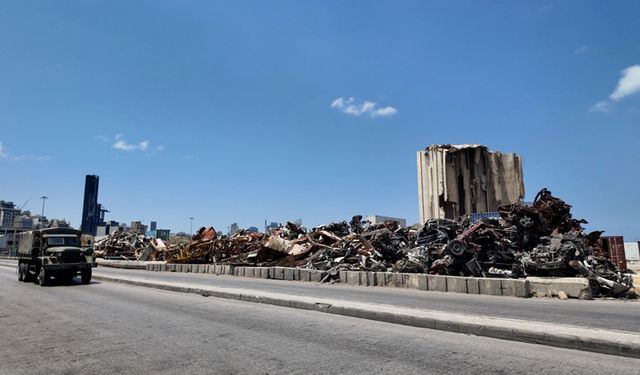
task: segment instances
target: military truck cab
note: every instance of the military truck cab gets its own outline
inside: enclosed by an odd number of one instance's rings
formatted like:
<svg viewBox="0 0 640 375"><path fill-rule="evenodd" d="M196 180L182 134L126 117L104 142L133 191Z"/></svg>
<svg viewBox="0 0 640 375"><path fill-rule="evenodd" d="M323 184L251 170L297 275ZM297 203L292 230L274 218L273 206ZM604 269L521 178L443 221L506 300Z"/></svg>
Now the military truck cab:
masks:
<svg viewBox="0 0 640 375"><path fill-rule="evenodd" d="M34 281L43 286L49 284L52 278L63 283L70 283L74 277L80 275L83 284L89 284L91 280L92 270L95 266L92 249L81 249L81 231L69 228L49 228L21 233L19 238L18 259L18 280L25 282Z"/></svg>

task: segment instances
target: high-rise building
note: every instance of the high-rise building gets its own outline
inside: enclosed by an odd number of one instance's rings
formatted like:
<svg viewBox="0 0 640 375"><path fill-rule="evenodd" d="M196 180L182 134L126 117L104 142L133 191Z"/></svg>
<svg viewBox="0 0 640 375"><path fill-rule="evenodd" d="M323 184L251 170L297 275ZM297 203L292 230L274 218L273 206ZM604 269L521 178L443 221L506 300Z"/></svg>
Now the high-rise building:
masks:
<svg viewBox="0 0 640 375"><path fill-rule="evenodd" d="M14 220L17 215L19 215L20 211L12 202L9 202L2 200L0 202L0 227L4 227L8 228L14 226Z"/></svg>
<svg viewBox="0 0 640 375"><path fill-rule="evenodd" d="M229 228L229 230L228 235L230 236L238 232L239 230L239 228L238 223L232 223Z"/></svg>
<svg viewBox="0 0 640 375"><path fill-rule="evenodd" d="M153 231L157 230L157 222L155 221L151 221L150 224L150 230Z"/></svg>
<svg viewBox="0 0 640 375"><path fill-rule="evenodd" d="M85 184L82 219L81 224L81 231L86 234L96 235L97 226L100 218L100 208L98 204L98 197L99 177L96 175L86 175Z"/></svg>

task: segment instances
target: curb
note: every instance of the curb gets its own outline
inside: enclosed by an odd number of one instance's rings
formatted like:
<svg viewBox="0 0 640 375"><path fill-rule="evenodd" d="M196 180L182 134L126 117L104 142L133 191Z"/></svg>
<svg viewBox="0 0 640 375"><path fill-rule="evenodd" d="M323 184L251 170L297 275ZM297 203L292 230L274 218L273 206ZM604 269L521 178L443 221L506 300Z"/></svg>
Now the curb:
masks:
<svg viewBox="0 0 640 375"><path fill-rule="evenodd" d="M377 305L361 303L353 303L337 300L313 298L298 296L294 298L286 295L249 290L217 288L213 287L206 288L194 287L172 283L150 282L131 279L123 279L100 276L93 276L95 280L106 281L183 293L197 294L207 297L214 297L300 309L403 325L515 341L635 358L640 358L640 335L627 332L601 330L508 319L472 316L425 310L401 308L385 305Z"/></svg>

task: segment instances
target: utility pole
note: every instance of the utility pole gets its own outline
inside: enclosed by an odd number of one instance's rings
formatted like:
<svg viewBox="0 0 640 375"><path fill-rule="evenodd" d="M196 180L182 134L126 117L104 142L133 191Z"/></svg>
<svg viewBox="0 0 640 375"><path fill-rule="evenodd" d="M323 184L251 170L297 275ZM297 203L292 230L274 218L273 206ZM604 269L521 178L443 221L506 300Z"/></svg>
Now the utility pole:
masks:
<svg viewBox="0 0 640 375"><path fill-rule="evenodd" d="M43 203L42 204L42 210L41 215L44 220L45 201L49 198L47 196L43 196L39 198L42 199Z"/></svg>
<svg viewBox="0 0 640 375"><path fill-rule="evenodd" d="M193 229L193 222L194 218L192 217L189 218L190 222L190 235L193 236L192 227Z"/></svg>

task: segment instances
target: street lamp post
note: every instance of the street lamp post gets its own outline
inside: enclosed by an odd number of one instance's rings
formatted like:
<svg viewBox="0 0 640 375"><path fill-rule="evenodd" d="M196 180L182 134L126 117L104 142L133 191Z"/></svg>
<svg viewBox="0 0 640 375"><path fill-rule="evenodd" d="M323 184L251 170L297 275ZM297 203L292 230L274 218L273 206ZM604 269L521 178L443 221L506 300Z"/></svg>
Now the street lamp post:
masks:
<svg viewBox="0 0 640 375"><path fill-rule="evenodd" d="M48 197L47 196L43 196L39 198L42 199L43 203L42 204L42 210L41 215L44 219L45 202L47 198L48 200Z"/></svg>
<svg viewBox="0 0 640 375"><path fill-rule="evenodd" d="M193 226L193 222L194 218L192 217L189 218L190 222L190 235L193 236L193 230L192 232Z"/></svg>

